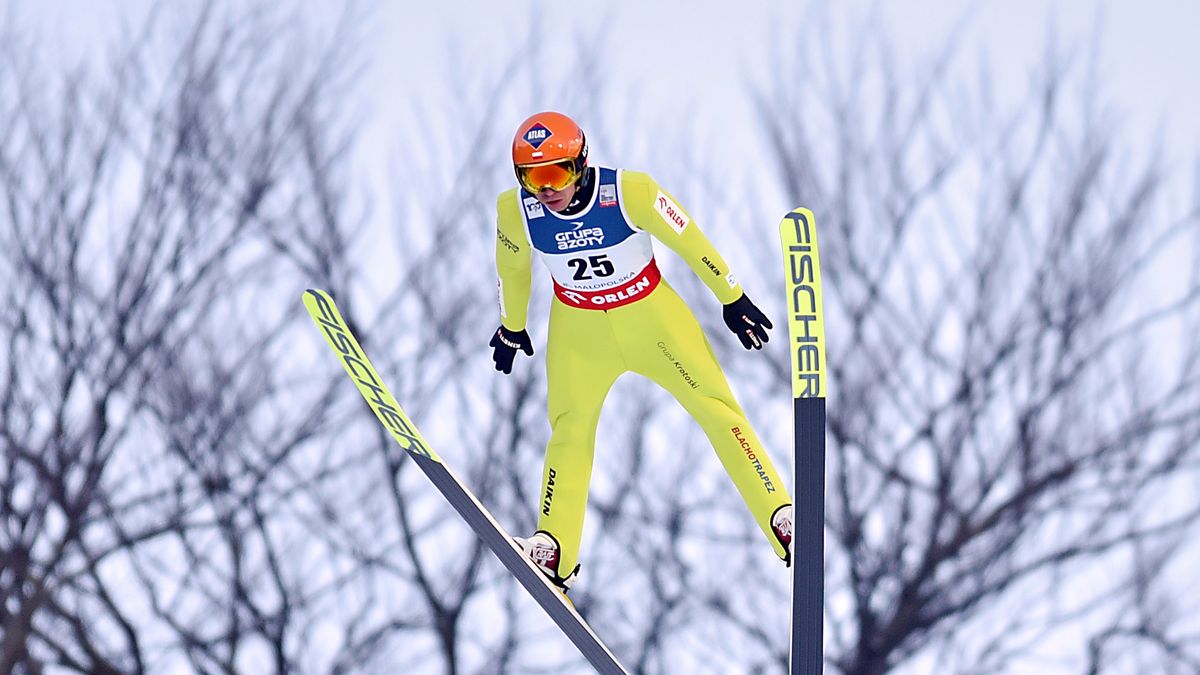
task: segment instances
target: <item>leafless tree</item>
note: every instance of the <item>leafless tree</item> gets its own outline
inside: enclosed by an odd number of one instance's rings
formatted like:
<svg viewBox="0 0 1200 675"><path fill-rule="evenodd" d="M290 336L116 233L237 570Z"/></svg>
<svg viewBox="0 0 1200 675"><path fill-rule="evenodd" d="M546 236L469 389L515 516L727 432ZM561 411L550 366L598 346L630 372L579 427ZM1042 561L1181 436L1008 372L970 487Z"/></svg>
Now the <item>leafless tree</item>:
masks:
<svg viewBox="0 0 1200 675"><path fill-rule="evenodd" d="M524 112L545 82L527 75L533 64L520 53L493 74L459 63L455 83L476 82L452 105L423 110L435 122L421 131L422 149L405 149L397 222L366 230L348 178L354 57L337 46L355 41L350 17L316 50L298 17L262 5L239 11L220 4L189 13L152 15L103 70L81 66L64 77L35 59L36 46L7 41L0 102L11 120L0 144L5 293L2 314L7 376L3 390L3 648L0 671L38 672L52 664L81 672L155 672L183 668L198 672L518 672L580 663L536 609L368 415L354 391L328 361L297 302L301 287L330 288L399 398L480 495L516 532L530 529L546 429L540 360L510 379L494 375L484 346L497 318L493 288L494 197L511 182L507 158L509 126L494 107ZM586 40L560 101L586 106L599 89ZM399 271L394 292L377 301L367 291L382 266ZM435 141L457 163L419 171ZM382 258L382 241L396 241L394 255ZM513 92L513 77L534 86Z"/></svg>
<svg viewBox="0 0 1200 675"><path fill-rule="evenodd" d="M310 607L344 579L303 559L315 549L300 526L323 505L305 502L303 493L335 479L347 457L321 461L298 453L329 425L326 387L306 384L307 364L295 360L298 279L329 285L345 280L345 233L352 222L339 166L348 138L338 105L352 68L335 35L324 49L306 41L294 17L259 6L239 11L218 4L177 16L155 13L110 50L110 59L60 70L39 58L39 47L6 33L0 58L0 105L5 121L0 136L0 252L2 361L0 444L0 672L43 672L50 664L74 672L159 672L185 665L198 672L291 671L318 622Z"/></svg>
<svg viewBox="0 0 1200 675"><path fill-rule="evenodd" d="M756 92L761 125L784 193L817 213L824 277L831 382L827 516L827 664L839 672L867 675L900 670L975 673L1050 671L1049 661L1071 672L1195 672L1200 657L1194 613L1199 597L1192 573L1200 505L1193 490L1200 453L1200 346L1193 337L1200 318L1196 208L1172 209L1178 181L1155 147L1121 124L1105 99L1095 55L1050 43L1025 95L1011 104L984 67L970 74L960 68L964 49L951 41L926 64L905 70L876 17L849 28L848 48L827 23L779 46L775 87ZM730 622L752 626L751 615L734 607L724 612ZM774 242L747 244L765 260ZM783 352L777 352L776 375L787 373Z"/></svg>
<svg viewBox="0 0 1200 675"><path fill-rule="evenodd" d="M493 274L495 195L513 184L506 151L513 126L533 108L560 107L581 116L601 157L620 166L638 131L616 127L601 103L610 84L596 57L604 35L583 37L562 82L537 71L540 50L561 50L531 37L502 62L445 62L447 92L421 92L417 126L402 130L390 210L372 211L348 160L354 150L356 56L345 51L359 25L349 12L316 49L298 16L261 6L239 10L220 4L180 16L154 15L104 65L58 72L36 58L37 46L5 34L0 85L0 323L5 370L0 389L0 672L39 672L51 665L78 672L587 672L579 657L372 419L299 312L298 290L315 285L332 291L385 379L437 449L514 534L532 531L547 428L541 354L503 378L493 371L485 344L497 321ZM919 77L906 74L884 46L838 56L837 44L813 38L778 54L777 88L757 94L765 140L788 196L819 214L831 348L828 664L841 672L1003 672L1045 655L1095 673L1141 668L1189 673L1197 666L1196 593L1185 573L1196 529L1197 387L1197 310L1196 215L1168 209L1172 172L1112 119L1081 55L1050 49L1032 94L1008 107L985 75L964 85L951 44ZM781 672L787 659L787 580L695 424L654 385L631 376L618 382L603 413L576 605L636 672ZM705 324L737 392L782 470L789 470L785 349L747 355L724 335L712 297L682 268L670 277ZM711 217L729 204L701 168L694 184L668 185L688 206L770 313L782 319L774 293L782 263L771 226L733 231ZM686 153L664 153L638 169L674 176L692 172ZM530 326L539 347L550 292L537 271ZM1188 275L1159 274L1169 255Z"/></svg>

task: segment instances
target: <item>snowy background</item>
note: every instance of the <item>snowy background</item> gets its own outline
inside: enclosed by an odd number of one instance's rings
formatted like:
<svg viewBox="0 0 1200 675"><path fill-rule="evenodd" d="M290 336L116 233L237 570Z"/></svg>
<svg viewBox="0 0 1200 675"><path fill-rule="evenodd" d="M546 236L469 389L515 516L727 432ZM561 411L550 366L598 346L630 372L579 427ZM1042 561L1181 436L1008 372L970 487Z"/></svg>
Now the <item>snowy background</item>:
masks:
<svg viewBox="0 0 1200 675"><path fill-rule="evenodd" d="M813 209L820 229L831 378L828 444L826 670L839 673L1200 673L1200 442L1200 88L1194 87L1200 9L1193 3L1052 2L729 3L428 3L82 2L0 4L0 673L587 673L587 665L374 422L321 343L299 301L304 287L330 289L393 390L434 446L514 533L532 531L547 427L542 363L549 279L537 268L530 327L539 355L497 375L485 344L495 326L494 197L513 183L507 152L516 123L537 109L562 109L584 124L597 163L647 170L677 196L730 262L751 296L783 326L778 218L797 204ZM576 604L629 669L646 673L783 673L787 662L788 575L763 540L698 428L664 392L629 375L612 390L601 421ZM703 322L735 390L782 472L791 472L788 356L778 339L750 354L725 332L715 300L663 246L663 269Z"/></svg>

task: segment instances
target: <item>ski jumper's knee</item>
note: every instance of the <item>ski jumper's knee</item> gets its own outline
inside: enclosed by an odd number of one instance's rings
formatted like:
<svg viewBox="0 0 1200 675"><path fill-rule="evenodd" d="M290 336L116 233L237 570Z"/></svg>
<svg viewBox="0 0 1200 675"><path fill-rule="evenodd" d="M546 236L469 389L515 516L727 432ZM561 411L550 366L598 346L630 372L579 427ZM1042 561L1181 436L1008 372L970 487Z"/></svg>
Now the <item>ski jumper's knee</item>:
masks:
<svg viewBox="0 0 1200 675"><path fill-rule="evenodd" d="M643 301L648 309L656 302L655 312L644 317L638 324L638 329L647 332L644 350L636 361L636 369L671 393L703 430L722 464L762 530L782 558L786 553L771 529L771 515L781 507L791 502L784 484L733 392L708 341L694 316L672 289L665 286Z"/></svg>

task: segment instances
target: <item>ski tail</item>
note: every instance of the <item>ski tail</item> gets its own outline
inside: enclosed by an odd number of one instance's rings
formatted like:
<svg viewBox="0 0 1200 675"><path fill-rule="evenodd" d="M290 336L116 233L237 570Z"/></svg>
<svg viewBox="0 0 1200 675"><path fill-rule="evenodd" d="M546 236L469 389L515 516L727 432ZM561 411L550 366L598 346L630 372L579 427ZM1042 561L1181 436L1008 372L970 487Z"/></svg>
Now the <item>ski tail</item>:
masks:
<svg viewBox="0 0 1200 675"><path fill-rule="evenodd" d="M826 350L820 266L815 220L811 211L805 208L797 208L787 214L780 223L788 298L788 321L794 405L794 485L796 502L792 557L793 563L792 632L790 651L790 672L794 675L820 675L823 667L824 529L824 493L826 402Z"/></svg>

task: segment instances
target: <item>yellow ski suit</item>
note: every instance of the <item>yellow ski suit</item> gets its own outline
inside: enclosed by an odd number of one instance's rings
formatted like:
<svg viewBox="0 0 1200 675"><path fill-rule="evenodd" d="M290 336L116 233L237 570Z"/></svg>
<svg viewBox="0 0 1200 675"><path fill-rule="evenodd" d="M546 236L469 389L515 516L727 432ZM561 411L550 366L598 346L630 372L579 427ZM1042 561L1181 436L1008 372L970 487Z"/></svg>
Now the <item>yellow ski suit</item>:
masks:
<svg viewBox="0 0 1200 675"><path fill-rule="evenodd" d="M738 299L743 291L716 250L685 210L646 173L595 167L589 179L598 182L585 209L570 217L548 210L523 188L506 191L498 197L497 259L502 325L511 332L525 329L531 281L531 252L537 251L554 278L555 297L552 302L546 351L549 418L552 430L545 461L540 495L538 529L550 533L561 545L559 570L565 577L577 564L593 458L595 435L603 401L615 380L629 370L646 376L671 393L703 429L726 470L777 554L784 559L786 551L772 531L769 519L778 508L791 502L785 487L734 396L697 320L676 292L660 277L651 246L651 235L680 255L724 305Z"/></svg>

